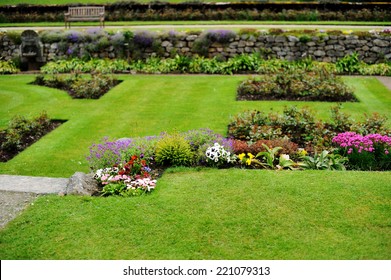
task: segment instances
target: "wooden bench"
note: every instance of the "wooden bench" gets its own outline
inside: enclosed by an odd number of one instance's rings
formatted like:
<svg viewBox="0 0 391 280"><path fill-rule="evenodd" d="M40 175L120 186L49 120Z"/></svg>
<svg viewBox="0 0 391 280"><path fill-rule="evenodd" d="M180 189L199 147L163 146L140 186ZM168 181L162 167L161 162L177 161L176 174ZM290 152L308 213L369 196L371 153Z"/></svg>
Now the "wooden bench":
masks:
<svg viewBox="0 0 391 280"><path fill-rule="evenodd" d="M70 22L89 21L99 21L100 23L100 27L104 29L104 22L105 10L104 6L100 7L88 6L84 6L80 7L69 7L67 13L65 13L65 28L70 28Z"/></svg>

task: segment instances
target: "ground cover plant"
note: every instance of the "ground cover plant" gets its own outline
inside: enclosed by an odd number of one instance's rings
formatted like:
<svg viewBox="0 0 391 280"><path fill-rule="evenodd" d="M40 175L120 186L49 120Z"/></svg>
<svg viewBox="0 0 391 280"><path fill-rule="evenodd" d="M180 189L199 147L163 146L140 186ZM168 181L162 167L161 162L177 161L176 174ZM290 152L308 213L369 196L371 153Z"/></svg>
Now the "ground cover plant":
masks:
<svg viewBox="0 0 391 280"><path fill-rule="evenodd" d="M46 196L38 200L21 216L0 232L1 259L120 259L230 259L383 259L389 257L389 209L390 198L388 189L390 172L330 172L326 171L278 172L268 170L228 169L191 169L169 169L158 181L152 195L128 198L111 197L90 198ZM73 99L63 92L30 84L34 75L13 76L0 76L2 87L0 98L0 126L5 127L11 116L17 113L36 112L47 106L49 115L55 118L68 119L66 123L7 163L0 163L0 172L7 174L38 175L63 177L72 175L76 171L89 171L89 165L85 159L89 146L104 136L115 138L160 135L163 126L170 134L208 127L220 134L225 134L230 117L246 110L251 110L283 112L284 106L294 104L301 108L306 104L314 110L317 118L328 119L330 107L320 102L303 102L273 101L235 102L235 88L244 76L180 76L181 84L176 76L118 76L123 82L98 100ZM391 105L389 91L375 78L346 77L344 82L358 89L356 95L361 102L344 104L342 110L359 119L364 112L371 114L376 111L389 117ZM105 236L134 236L128 239L102 238ZM190 132L186 139L199 139Z"/></svg>

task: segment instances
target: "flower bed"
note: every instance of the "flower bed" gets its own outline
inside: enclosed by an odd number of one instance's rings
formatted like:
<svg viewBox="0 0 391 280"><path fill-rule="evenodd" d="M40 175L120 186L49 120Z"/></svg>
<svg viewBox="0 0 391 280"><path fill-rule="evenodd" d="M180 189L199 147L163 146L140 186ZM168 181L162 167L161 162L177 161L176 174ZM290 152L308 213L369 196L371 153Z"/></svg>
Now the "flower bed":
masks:
<svg viewBox="0 0 391 280"><path fill-rule="evenodd" d="M83 77L77 74L73 74L69 76L58 76L60 75L46 76L41 75L37 76L33 84L34 84L65 90L73 98L98 99L118 84L121 83L115 77L106 75L98 74L93 75L89 78Z"/></svg>
<svg viewBox="0 0 391 280"><path fill-rule="evenodd" d="M357 59L352 55L342 58L336 63L317 62L307 58L299 61L290 61L278 59L264 59L260 53L253 54L244 54L238 55L225 61L221 61L216 57L210 59L201 57L189 57L177 55L172 58L159 58L155 57L142 60L134 60L128 61L119 59L113 60L94 59L85 61L76 58L69 60L59 60L55 62L50 62L41 67L41 71L46 74L71 73L76 69L81 73L89 73L93 72L100 73L145 73L149 74L172 73L213 74L225 74L245 73L268 74L277 74L289 68L292 72L299 71L318 72L325 69L331 74L346 74L391 76L391 64L381 63L369 65Z"/></svg>
<svg viewBox="0 0 391 280"><path fill-rule="evenodd" d="M45 135L56 128L64 122L58 120L52 121L44 111L38 116L32 119L28 119L22 116L17 116L12 119L6 129L0 131L0 162L5 162L11 159Z"/></svg>
<svg viewBox="0 0 391 280"><path fill-rule="evenodd" d="M296 113L296 121L300 121L299 115L305 119L311 114L307 111L300 112L293 108L288 108L285 113L285 119L280 119L280 124L286 121L285 126L274 140L268 140L262 139L255 142L249 139L238 140L240 134L231 134L230 138L226 138L208 129L193 130L188 132L171 134L163 133L161 135L130 139L108 140L106 137L102 143L92 145L87 159L95 175L102 188L102 195L115 195L130 196L146 194L154 190L156 186L157 179L165 168L173 166L201 166L223 168L236 167L243 168L272 169L281 170L285 169L294 170L310 169L325 170L342 170L349 169L372 170L391 170L391 159L389 153L391 149L391 137L377 134L364 137L358 140L362 144L357 144L357 135L353 133L338 134L337 130L345 130L344 126L337 125L342 116L334 110L335 122L327 124L318 123L324 125L315 130L313 124L302 122L301 129L307 127L308 131L302 130L302 143L298 144L294 142L290 131L296 131L299 123L292 122L292 115ZM377 117L375 122L373 120L362 123L355 123L350 127L368 131L372 130L391 135L391 131L385 129ZM363 165L361 159L358 165L353 155L364 155L364 151L371 153L375 151L380 151L381 157L378 152L369 164ZM324 135L320 131L324 131L326 126L335 129L326 138L332 135L338 135L327 142L314 141ZM253 121L262 119L267 122L267 116L252 113L251 116ZM243 121L236 131L247 132Z"/></svg>
<svg viewBox="0 0 391 280"><path fill-rule="evenodd" d="M353 94L353 90L344 83L341 78L334 75L324 69L318 72L308 72L304 70L285 70L273 75L268 75L260 77L252 77L240 83L237 90L237 100L281 100L304 101L320 101L335 102L358 101Z"/></svg>

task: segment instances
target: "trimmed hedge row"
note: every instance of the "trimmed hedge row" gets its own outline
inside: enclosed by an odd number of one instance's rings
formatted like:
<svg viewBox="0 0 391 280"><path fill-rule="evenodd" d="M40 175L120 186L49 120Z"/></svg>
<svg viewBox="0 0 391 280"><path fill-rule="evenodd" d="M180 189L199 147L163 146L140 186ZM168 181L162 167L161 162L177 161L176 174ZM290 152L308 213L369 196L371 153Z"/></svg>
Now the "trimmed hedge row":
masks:
<svg viewBox="0 0 391 280"><path fill-rule="evenodd" d="M124 21L147 20L151 21L172 20L277 20L300 21L304 20L309 21L332 20L367 21L391 21L391 3L345 3L331 4L309 3L225 3L223 4L215 3L138 3L125 1L105 5L106 11L106 20L111 21ZM0 6L0 23L14 22L64 21L64 14L69 6L81 4L71 4L69 5L30 5Z"/></svg>

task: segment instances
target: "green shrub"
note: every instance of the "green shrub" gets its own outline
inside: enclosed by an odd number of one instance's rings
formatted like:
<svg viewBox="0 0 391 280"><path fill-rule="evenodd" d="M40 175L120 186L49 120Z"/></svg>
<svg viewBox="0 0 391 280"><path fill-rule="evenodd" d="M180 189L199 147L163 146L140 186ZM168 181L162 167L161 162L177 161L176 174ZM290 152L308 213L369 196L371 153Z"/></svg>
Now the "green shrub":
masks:
<svg viewBox="0 0 391 280"><path fill-rule="evenodd" d="M19 31L10 31L6 33L6 36L16 45L20 45L22 42L21 36L21 32Z"/></svg>
<svg viewBox="0 0 391 280"><path fill-rule="evenodd" d="M6 61L0 60L0 74L13 74L19 72L19 71L15 65L13 61Z"/></svg>
<svg viewBox="0 0 391 280"><path fill-rule="evenodd" d="M338 73L343 73L352 74L358 72L360 68L360 63L359 56L357 53L353 53L351 54L346 56L342 58L337 60L336 65L336 66Z"/></svg>
<svg viewBox="0 0 391 280"><path fill-rule="evenodd" d="M157 164L164 166L190 166L193 162L194 154L191 150L190 144L185 139L182 135L176 133L171 135L167 134L162 137L162 139L157 142L156 147L156 151L155 160Z"/></svg>

